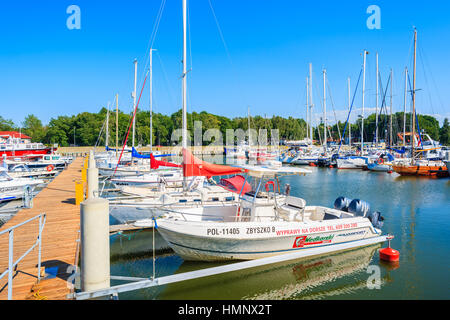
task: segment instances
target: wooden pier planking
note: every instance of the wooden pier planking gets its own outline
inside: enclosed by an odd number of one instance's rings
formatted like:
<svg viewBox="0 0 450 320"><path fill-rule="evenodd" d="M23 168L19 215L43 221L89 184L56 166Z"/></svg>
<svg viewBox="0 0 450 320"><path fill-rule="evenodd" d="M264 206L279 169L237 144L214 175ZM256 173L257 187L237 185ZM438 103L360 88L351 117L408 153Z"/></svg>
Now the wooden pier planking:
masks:
<svg viewBox="0 0 450 320"><path fill-rule="evenodd" d="M67 280L69 276L70 266L77 264L77 259L80 224L80 207L75 205L75 181L81 179L81 170L84 158L77 158L46 187L33 199L33 209L21 209L13 218L0 228L1 231L25 221L42 213L46 213L47 215L42 237L41 263L43 268L59 267L56 277L52 279L45 279L41 276L41 281L37 286L37 263L38 251L37 247L20 262L14 275L13 284L13 299L17 300L47 298L53 300L63 300L70 291ZM14 230L14 261L30 248L37 238L39 221L35 220ZM0 273L7 269L8 263L8 234L0 236ZM8 291L8 276L6 275L0 282L0 300L6 300Z"/></svg>

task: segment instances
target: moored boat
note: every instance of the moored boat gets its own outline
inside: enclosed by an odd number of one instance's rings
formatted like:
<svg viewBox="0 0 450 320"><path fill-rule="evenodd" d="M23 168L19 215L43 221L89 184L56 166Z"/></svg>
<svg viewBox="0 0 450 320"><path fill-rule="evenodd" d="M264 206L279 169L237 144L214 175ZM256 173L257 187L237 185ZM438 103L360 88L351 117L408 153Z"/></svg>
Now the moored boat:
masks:
<svg viewBox="0 0 450 320"><path fill-rule="evenodd" d="M411 175L428 176L441 177L448 176L447 166L441 161L436 161L418 160L411 163L406 163L402 162L393 164L392 167L395 172L401 175Z"/></svg>
<svg viewBox="0 0 450 320"><path fill-rule="evenodd" d="M44 181L39 179L23 178L14 178L9 176L5 168L0 167L0 203L24 198L27 188L31 188L31 194L33 190L37 185L46 183Z"/></svg>
<svg viewBox="0 0 450 320"><path fill-rule="evenodd" d="M0 131L0 157L6 156L7 157L21 157L33 155L41 155L53 153L57 150L57 147L48 147L40 143L32 143L30 137L18 132L12 131Z"/></svg>
<svg viewBox="0 0 450 320"><path fill-rule="evenodd" d="M225 260L248 260L262 258L300 250L305 250L348 242L352 242L357 247L358 241L381 235L382 218L378 212L369 213L368 207L361 206L362 202L355 201L354 210L349 210L344 206L333 208L318 206L307 206L304 199L279 193L278 178L284 175L303 174L310 172L305 169L291 167L287 168L248 167L248 181L253 181L252 190L240 195L239 203L235 203L187 208L169 209L159 208L155 210L160 217L156 219L158 230L176 253L186 260L218 261ZM145 220L136 222L139 227L154 222Z"/></svg>

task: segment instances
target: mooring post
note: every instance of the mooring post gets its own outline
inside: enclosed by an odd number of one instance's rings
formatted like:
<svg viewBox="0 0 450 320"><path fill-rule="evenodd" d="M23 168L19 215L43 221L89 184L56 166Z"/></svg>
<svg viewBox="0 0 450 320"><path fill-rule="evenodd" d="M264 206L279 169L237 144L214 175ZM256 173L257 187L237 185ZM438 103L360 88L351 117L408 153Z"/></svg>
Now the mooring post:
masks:
<svg viewBox="0 0 450 320"><path fill-rule="evenodd" d="M92 197L81 203L81 287L82 291L87 291L110 288L110 258L109 235L109 202L105 199Z"/></svg>
<svg viewBox="0 0 450 320"><path fill-rule="evenodd" d="M109 201L98 197L98 169L95 168L95 159L91 152L88 170L88 199L81 203L80 209L81 217L81 291L88 291L102 289L110 288L110 257L109 234Z"/></svg>

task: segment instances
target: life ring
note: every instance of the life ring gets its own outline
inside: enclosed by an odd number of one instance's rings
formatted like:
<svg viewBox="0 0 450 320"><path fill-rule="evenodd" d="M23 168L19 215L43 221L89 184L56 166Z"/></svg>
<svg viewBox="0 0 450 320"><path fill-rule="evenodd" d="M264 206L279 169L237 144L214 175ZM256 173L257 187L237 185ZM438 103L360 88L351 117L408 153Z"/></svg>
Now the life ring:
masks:
<svg viewBox="0 0 450 320"><path fill-rule="evenodd" d="M46 168L47 172L49 172L53 171L55 167L52 165L48 165Z"/></svg>
<svg viewBox="0 0 450 320"><path fill-rule="evenodd" d="M269 181L265 184L265 188L267 192L269 192L269 188L271 184L273 187L273 189L274 193L276 189L275 188L275 182L273 181Z"/></svg>
<svg viewBox="0 0 450 320"><path fill-rule="evenodd" d="M383 164L384 162L383 158L379 158L378 164Z"/></svg>

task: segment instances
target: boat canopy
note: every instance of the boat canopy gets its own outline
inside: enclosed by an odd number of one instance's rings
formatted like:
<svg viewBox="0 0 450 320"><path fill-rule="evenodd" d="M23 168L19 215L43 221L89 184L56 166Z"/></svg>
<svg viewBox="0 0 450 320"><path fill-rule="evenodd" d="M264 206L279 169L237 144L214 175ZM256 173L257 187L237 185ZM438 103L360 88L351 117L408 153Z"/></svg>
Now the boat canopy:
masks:
<svg viewBox="0 0 450 320"><path fill-rule="evenodd" d="M240 167L235 167L223 165L213 164L207 162L199 159L192 154L188 149L183 149L183 173L185 177L196 176L203 176L207 177L218 176L231 175L246 172L246 170Z"/></svg>
<svg viewBox="0 0 450 320"><path fill-rule="evenodd" d="M310 170L302 168L294 167L280 167L260 166L256 166L246 165L240 167L247 170L249 175L255 177L272 177L284 175L304 175L311 172Z"/></svg>
<svg viewBox="0 0 450 320"><path fill-rule="evenodd" d="M240 175L237 175L230 178L225 179L225 178L220 180L220 185L227 190L228 190L234 193L240 194L242 189L242 191L243 195L244 194L251 191L252 190L252 186L247 182L246 181L245 177L244 177Z"/></svg>
<svg viewBox="0 0 450 320"><path fill-rule="evenodd" d="M392 150L397 153L402 154L404 154L406 152L406 148L404 146L400 149L396 149L391 147L387 147L387 149Z"/></svg>
<svg viewBox="0 0 450 320"><path fill-rule="evenodd" d="M133 146L132 149L132 157L137 158L145 159L149 159L151 158L150 155L143 155L137 152L137 151ZM173 156L173 154L161 154L163 155L158 155L154 156L155 158L158 157L166 157Z"/></svg>

